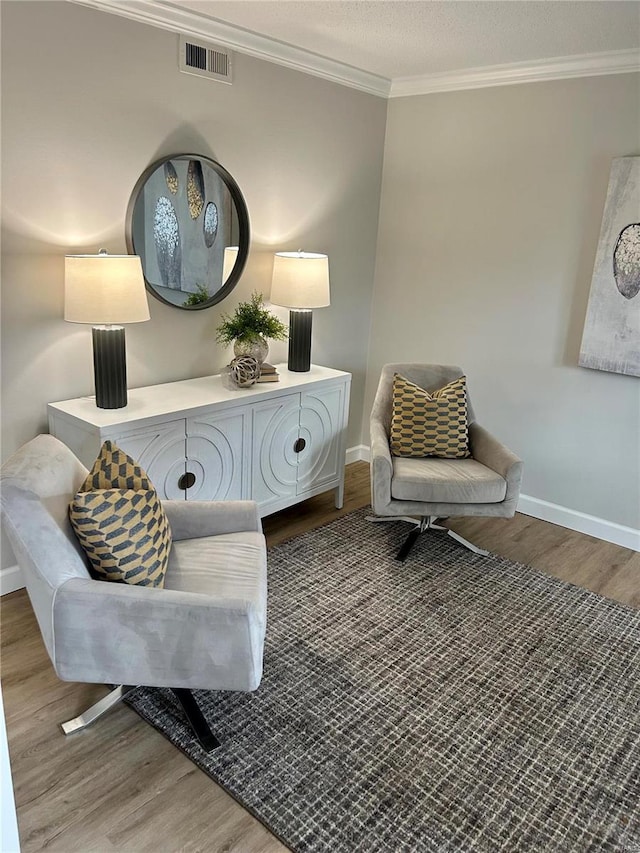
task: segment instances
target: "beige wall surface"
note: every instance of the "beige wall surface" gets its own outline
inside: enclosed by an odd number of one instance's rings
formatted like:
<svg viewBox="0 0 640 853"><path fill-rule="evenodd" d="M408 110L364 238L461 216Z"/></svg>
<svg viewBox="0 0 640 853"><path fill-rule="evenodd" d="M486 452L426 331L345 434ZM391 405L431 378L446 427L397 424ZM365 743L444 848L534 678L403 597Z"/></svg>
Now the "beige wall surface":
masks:
<svg viewBox="0 0 640 853"><path fill-rule="evenodd" d="M127 327L129 387L218 373L232 353L214 342L219 319L255 289L269 296L273 251L299 249L330 255L331 307L314 312L313 361L353 372L349 446L360 441L386 113L386 101L237 53L232 86L178 72L178 35L66 2L2 2L2 457L47 427L45 403L93 393L91 328L63 322L63 257L70 252L125 252L125 211L138 175L156 158L173 153L196 152L220 161L236 179L246 199L252 227L250 258L238 288L217 307L192 313L166 306L150 296L151 321ZM270 360L287 361L286 342L271 346ZM273 309L287 323L287 310Z"/></svg>
<svg viewBox="0 0 640 853"><path fill-rule="evenodd" d="M478 419L525 459L524 494L629 527L640 527L640 383L637 378L579 368L577 362L611 161L615 157L640 154L640 77L629 74L396 99L389 103L363 435L382 364L408 360L461 365L466 371Z"/></svg>
<svg viewBox="0 0 640 853"><path fill-rule="evenodd" d="M313 361L353 372L349 445L360 441L386 113L385 100L236 53L232 86L178 72L178 35L66 2L2 2L2 320L2 458L46 427L46 402L93 393L91 328L63 322L63 256L69 252L126 251L124 238L126 205L138 176L156 158L173 153L196 152L220 161L236 179L246 199L252 226L251 254L239 287L217 307L192 313L171 308L150 296L151 321L127 327L129 387L217 373L228 361L231 353L214 342L220 317L256 289L269 296L273 251L299 249L330 255L331 307L314 312ZM270 360L286 361L286 342L271 347ZM273 309L287 322L287 309Z"/></svg>

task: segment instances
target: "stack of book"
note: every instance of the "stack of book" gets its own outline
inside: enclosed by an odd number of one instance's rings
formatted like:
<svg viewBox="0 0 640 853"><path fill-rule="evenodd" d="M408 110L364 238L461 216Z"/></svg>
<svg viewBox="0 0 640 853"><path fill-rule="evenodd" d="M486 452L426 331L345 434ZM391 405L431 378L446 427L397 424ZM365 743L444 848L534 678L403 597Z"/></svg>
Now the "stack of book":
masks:
<svg viewBox="0 0 640 853"><path fill-rule="evenodd" d="M262 362L261 368L260 375L257 382L274 382L279 381L279 375L275 367L267 362Z"/></svg>

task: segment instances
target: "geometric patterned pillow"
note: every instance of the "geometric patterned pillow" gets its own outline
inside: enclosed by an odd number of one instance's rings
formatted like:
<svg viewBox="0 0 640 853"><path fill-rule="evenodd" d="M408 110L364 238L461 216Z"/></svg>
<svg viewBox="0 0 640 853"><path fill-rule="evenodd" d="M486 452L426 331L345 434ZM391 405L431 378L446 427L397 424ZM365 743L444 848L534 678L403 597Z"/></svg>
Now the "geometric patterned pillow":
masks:
<svg viewBox="0 0 640 853"><path fill-rule="evenodd" d="M146 585L163 586L171 544L171 532L168 520L154 487L146 473L138 463L111 441L107 440L103 444L94 465L71 503L69 510L70 520L98 578ZM129 508L123 498L126 493L130 503Z"/></svg>
<svg viewBox="0 0 640 853"><path fill-rule="evenodd" d="M80 492L88 492L97 489L126 489L145 490L152 489L153 485L144 471L132 458L111 441L107 440L103 444L99 454L90 472L80 488Z"/></svg>
<svg viewBox="0 0 640 853"><path fill-rule="evenodd" d="M163 587L171 544L171 531L161 503L155 490L100 489L87 492L78 492L70 504L69 513L70 521L80 543L87 554L97 579L116 581L147 586Z"/></svg>
<svg viewBox="0 0 640 853"><path fill-rule="evenodd" d="M466 377L462 376L436 391L429 392L396 373L394 377L392 417L390 435L390 448L393 455L400 457L413 457L466 458L470 456L468 439Z"/></svg>

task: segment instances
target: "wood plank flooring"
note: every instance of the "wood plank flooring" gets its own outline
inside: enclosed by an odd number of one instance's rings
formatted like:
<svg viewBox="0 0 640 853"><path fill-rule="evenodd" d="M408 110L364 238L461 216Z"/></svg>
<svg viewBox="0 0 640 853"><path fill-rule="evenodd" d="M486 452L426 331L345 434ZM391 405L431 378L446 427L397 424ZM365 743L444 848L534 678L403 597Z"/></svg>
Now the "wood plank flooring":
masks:
<svg viewBox="0 0 640 853"><path fill-rule="evenodd" d="M45 849L62 853L79 853L204 851L214 853L274 853L287 850L259 822L130 709L121 705L85 732L65 739L57 725L85 709L108 691L102 686L60 682L53 672L25 591L19 591L1 599L2 683L20 833L23 853ZM469 519L453 522L454 529L482 547L640 609L640 554L519 514L513 520ZM335 511L332 491L263 520L270 546L369 503L369 471L367 463L348 465L344 509Z"/></svg>

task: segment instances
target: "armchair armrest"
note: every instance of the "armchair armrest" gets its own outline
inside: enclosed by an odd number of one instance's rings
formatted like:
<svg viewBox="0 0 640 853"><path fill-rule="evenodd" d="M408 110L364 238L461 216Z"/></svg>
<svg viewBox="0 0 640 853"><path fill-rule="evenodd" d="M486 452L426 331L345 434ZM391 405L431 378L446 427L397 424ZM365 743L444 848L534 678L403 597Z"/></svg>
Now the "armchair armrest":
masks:
<svg viewBox="0 0 640 853"><path fill-rule="evenodd" d="M370 467L372 502L374 513L385 514L386 508L391 499L391 484L393 468L387 433L381 421L372 418L370 424Z"/></svg>
<svg viewBox="0 0 640 853"><path fill-rule="evenodd" d="M206 594L98 581L90 579L70 579L57 590L53 611L55 649L52 658L58 676L63 680L104 683L211 689L252 690L259 684L262 666L262 641L264 637L266 594L262 603L248 599L218 599Z"/></svg>
<svg viewBox="0 0 640 853"><path fill-rule="evenodd" d="M473 458L480 462L500 475L507 481L507 492L504 500L517 499L519 492L523 470L523 461L485 429L476 422L469 424L470 447Z"/></svg>
<svg viewBox="0 0 640 853"><path fill-rule="evenodd" d="M166 500L161 502L168 518L173 537L176 541L246 531L263 532L256 501L190 501Z"/></svg>

